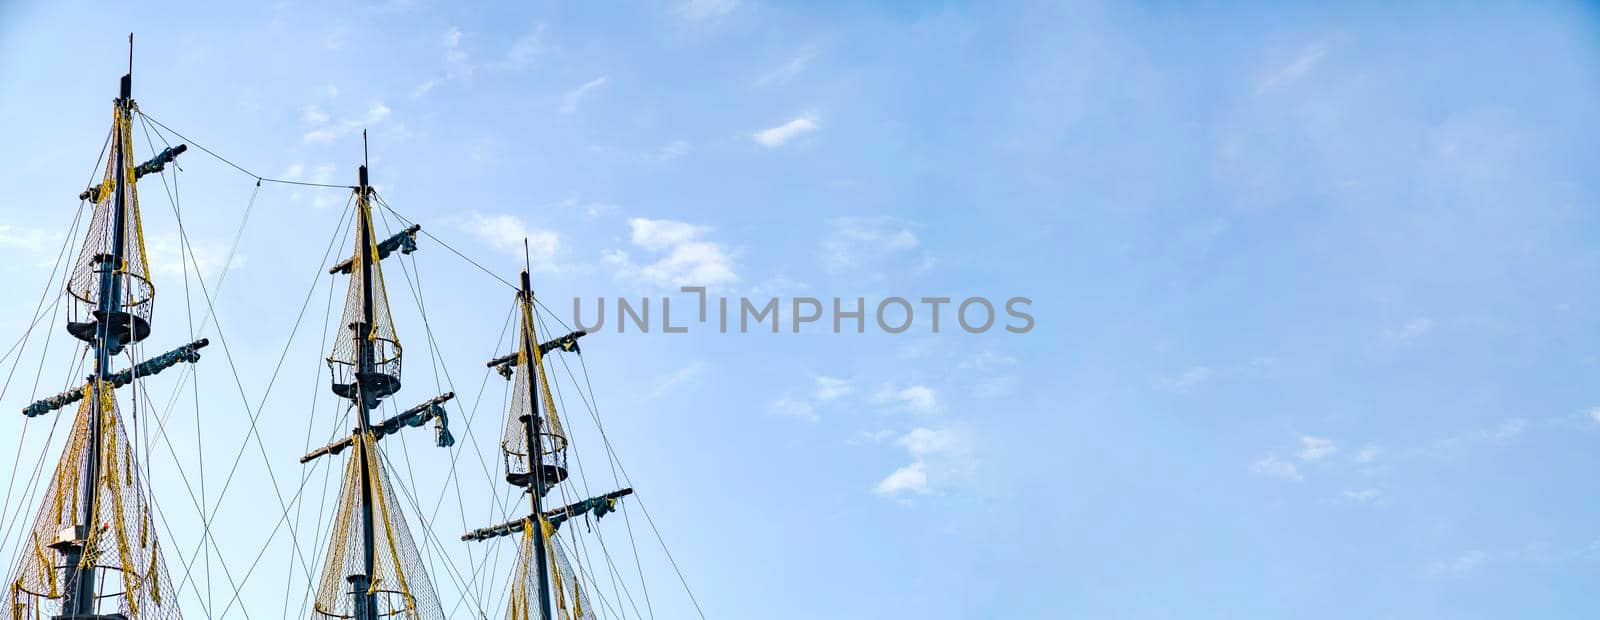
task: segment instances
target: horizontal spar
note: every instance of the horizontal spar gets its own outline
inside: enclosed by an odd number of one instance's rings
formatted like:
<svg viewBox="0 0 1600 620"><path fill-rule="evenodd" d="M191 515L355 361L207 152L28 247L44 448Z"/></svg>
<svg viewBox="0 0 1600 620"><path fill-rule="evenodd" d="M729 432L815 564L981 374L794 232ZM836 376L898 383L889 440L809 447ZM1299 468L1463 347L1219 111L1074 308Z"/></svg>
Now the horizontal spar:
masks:
<svg viewBox="0 0 1600 620"><path fill-rule="evenodd" d="M141 377L154 375L183 362L193 363L201 359L198 350L209 345L209 339L200 339L138 364L134 368L113 374L107 380L114 387L121 387L131 383L134 377ZM37 401L22 410L25 416L32 417L60 409L84 398L85 389L80 389L63 392L55 396Z"/></svg>
<svg viewBox="0 0 1600 620"><path fill-rule="evenodd" d="M577 330L558 338L539 344L540 355L546 354L557 349L582 354L578 344L578 339L587 335L588 331ZM489 361L486 365L491 368L502 367L506 368L501 374L509 374L509 367L515 364L518 353L513 352Z"/></svg>
<svg viewBox="0 0 1600 620"><path fill-rule="evenodd" d="M381 439L406 427L417 427L434 420L436 428L436 446L441 447L448 447L454 444L454 438L448 431L447 414L441 405L455 397L454 392L447 392L387 419L381 423L371 427L375 439ZM325 455L336 455L353 445L353 435L329 444L303 456L300 460L302 464Z"/></svg>
<svg viewBox="0 0 1600 620"><path fill-rule="evenodd" d="M557 527L568 519L593 511L598 519L613 510L618 499L633 494L633 489L625 488L607 494L587 499L556 509L544 513L544 518L550 522L552 527ZM513 534L523 531L527 517L492 526L473 530L461 536L462 541L480 541Z"/></svg>
<svg viewBox="0 0 1600 620"><path fill-rule="evenodd" d="M134 171L136 179L154 173L164 170L165 166L173 161L187 150L187 145L181 144L176 146L168 147L151 159L137 166ZM111 189L113 179L108 179L100 185L89 187L80 194L79 199L97 203Z"/></svg>
<svg viewBox="0 0 1600 620"><path fill-rule="evenodd" d="M415 224L384 240L377 245L378 258L381 260L388 257L397 250L404 255L408 255L418 250L415 237L421 226ZM328 274L350 274L353 268L353 257L330 268Z"/></svg>

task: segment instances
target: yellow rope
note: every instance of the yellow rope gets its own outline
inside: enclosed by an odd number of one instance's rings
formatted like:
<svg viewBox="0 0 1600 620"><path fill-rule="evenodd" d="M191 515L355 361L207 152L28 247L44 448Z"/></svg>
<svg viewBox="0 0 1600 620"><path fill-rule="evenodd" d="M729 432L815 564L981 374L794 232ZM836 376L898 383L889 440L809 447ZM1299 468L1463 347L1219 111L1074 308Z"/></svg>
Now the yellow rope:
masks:
<svg viewBox="0 0 1600 620"><path fill-rule="evenodd" d="M39 542L37 534L33 534L33 538L35 555L41 571L47 576L48 591L50 597L54 597L59 596L57 580L57 576L55 568L49 560Z"/></svg>
<svg viewBox="0 0 1600 620"><path fill-rule="evenodd" d="M381 509L384 528L390 551L390 558L393 562L401 593L404 595L407 609L414 607L414 600L409 588L395 537L387 500L383 494L382 478L375 455L376 451L373 438L370 434L362 437L364 452L363 458L367 459L369 475L374 497ZM369 588L369 594L376 592L378 580L374 578Z"/></svg>

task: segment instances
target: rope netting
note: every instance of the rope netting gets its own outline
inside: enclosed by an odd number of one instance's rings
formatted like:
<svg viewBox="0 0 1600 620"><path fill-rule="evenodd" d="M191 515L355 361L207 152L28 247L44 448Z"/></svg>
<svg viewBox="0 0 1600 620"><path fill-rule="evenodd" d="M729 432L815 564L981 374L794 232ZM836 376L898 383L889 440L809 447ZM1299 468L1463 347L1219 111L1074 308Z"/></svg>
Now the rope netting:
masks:
<svg viewBox="0 0 1600 620"><path fill-rule="evenodd" d="M114 131L114 146L121 155L122 167L119 172L115 154L106 158L105 172L100 183L87 191L86 195L95 205L87 236L82 246L67 284L67 293L74 300L69 309L69 321L88 322L99 305L102 292L101 271L108 267L102 264L112 255L116 234L114 215L115 190L117 175L122 175L125 198L125 214L122 224L122 260L120 264L110 266L118 285L118 297L124 310L148 323L152 312L154 288L150 280L135 183L134 165L130 123L120 110L115 114Z"/></svg>
<svg viewBox="0 0 1600 620"><path fill-rule="evenodd" d="M402 349L397 337L391 315L374 234L367 234L366 244L358 242L352 258L352 266L344 308L339 326L344 332L335 337L335 344L327 360L336 385L353 385L360 363L354 337L349 330L362 329L372 351L375 372L393 382L391 387L377 391L391 393L397 388L400 376ZM371 214L370 203L366 197L357 195L358 216L356 223L358 240L362 226L370 230ZM363 326L364 309L369 299L372 309L373 325ZM370 280L361 276L370 263Z"/></svg>
<svg viewBox="0 0 1600 620"><path fill-rule="evenodd" d="M373 498L374 562L368 592L376 596L377 617L405 620L432 620L446 617L408 528L387 472L371 438L357 442L357 449L348 460L333 529L311 616L315 620L352 617L354 613L353 585L346 577L366 573L362 554L361 469L363 461L371 475L370 492Z"/></svg>
<svg viewBox="0 0 1600 620"><path fill-rule="evenodd" d="M531 353L523 343L538 342L538 334L529 308L525 307L522 313L522 337L518 337L519 347L515 368L511 403L502 433L501 447L509 474L529 473L525 457L528 453L527 433L521 420L524 416L535 414L534 405L530 400L529 383L536 375L541 424L539 460L544 464L566 467L565 452L567 437L556 409L543 363L543 355L536 345Z"/></svg>
<svg viewBox="0 0 1600 620"><path fill-rule="evenodd" d="M102 389L102 434L98 475L94 481L95 515L91 526L81 540L81 566L97 566L98 604L101 612L117 611L130 620L160 620L181 618L176 595L160 554L149 502L133 449L120 417L109 383ZM86 386L84 399L78 409L72 431L25 544L26 548L18 555L8 580L9 617L17 620L55 617L63 612L65 555L51 546L57 543L76 544L84 498L79 492L93 453L89 446L95 406L92 386Z"/></svg>
<svg viewBox="0 0 1600 620"><path fill-rule="evenodd" d="M554 529L547 520L541 518L540 525L543 529L552 595L552 619L543 619L540 605L534 530L532 524L525 521L507 606L506 620L593 620L598 617L579 579L557 538Z"/></svg>

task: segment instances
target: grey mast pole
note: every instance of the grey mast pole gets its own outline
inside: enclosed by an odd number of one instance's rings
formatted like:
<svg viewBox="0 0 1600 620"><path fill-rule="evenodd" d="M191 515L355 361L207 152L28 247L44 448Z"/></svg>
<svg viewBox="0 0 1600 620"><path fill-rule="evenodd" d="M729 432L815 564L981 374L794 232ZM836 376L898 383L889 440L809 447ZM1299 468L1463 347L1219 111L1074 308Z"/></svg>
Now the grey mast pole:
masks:
<svg viewBox="0 0 1600 620"><path fill-rule="evenodd" d="M67 573L62 615L67 618L96 617L96 567L82 564L83 547L92 536L98 516L97 493L102 453L104 386L111 374L111 351L118 346L108 341L113 337L110 321L121 311L121 283L116 273L124 261L126 210L125 146L121 130L116 132L114 195L112 206L112 243L109 253L99 255L100 285L96 336L93 345L96 361L90 423L89 452L82 481L82 525L73 532L77 542L66 546ZM125 127L131 116L132 33L129 37L129 73L121 78L116 108L120 123Z"/></svg>
<svg viewBox="0 0 1600 620"><path fill-rule="evenodd" d="M542 429L538 412L536 358L538 347L531 330L533 293L531 289L529 273L526 269L521 273L521 288L519 294L521 305L523 324L521 331L522 347L527 361L529 414L520 417L527 439L528 445L525 457L531 480L529 491L533 534L539 584L539 603L543 618L551 619L549 567L543 526L542 497L545 485L544 473L540 456Z"/></svg>
<svg viewBox="0 0 1600 620"><path fill-rule="evenodd" d="M378 258L372 254L368 169L366 165L366 132L363 131L364 163L359 169L357 236L358 251L362 257L359 274L363 293L361 323L350 326L358 359L358 371L355 377L357 401L358 438L362 443L358 452L361 484L362 563L364 574L351 575L347 578L353 587L355 620L377 620L376 596L371 590L375 567L375 539L373 509L371 458L365 445L370 433L369 411L378 404L368 389L366 378L374 372L374 352L369 338L374 321L372 262Z"/></svg>

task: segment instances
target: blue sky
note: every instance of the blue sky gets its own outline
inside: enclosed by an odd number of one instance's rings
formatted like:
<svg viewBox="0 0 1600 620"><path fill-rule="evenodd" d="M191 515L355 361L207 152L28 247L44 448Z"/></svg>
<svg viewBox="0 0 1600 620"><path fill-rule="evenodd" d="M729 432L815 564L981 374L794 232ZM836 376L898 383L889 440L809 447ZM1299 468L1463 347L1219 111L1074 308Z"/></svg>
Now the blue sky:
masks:
<svg viewBox="0 0 1600 620"><path fill-rule="evenodd" d="M1586 474L1600 466L1600 399L1591 388L1600 275L1593 169L1600 152L1600 31L1592 8L1577 4L1278 5L904 3L876 6L695 0L609 6L542 2L480 8L418 1L332 7L286 2L239 9L178 2L115 8L76 2L0 5L0 276L17 294L0 307L0 332L22 333L107 125L128 31L138 32L135 94L144 112L258 174L316 182L353 183L363 127L371 132L373 182L398 212L510 279L530 238L536 289L564 319L573 297L660 297L695 283L732 297L1030 296L1037 324L1029 334L930 332L924 316L909 333L596 334L583 344L607 432L708 617L1468 618L1593 616L1591 576L1600 564L1600 508ZM337 191L267 184L257 193L216 305L223 336L198 367L198 398L177 398L172 449L152 448L153 488L185 558L199 542L197 517L180 468L215 502L235 453L244 454L214 526L234 581L266 550L240 595L252 618L295 615L306 580L270 489L292 496L309 470L299 547L310 557L317 502L337 490L294 459L335 429L318 339L328 280L319 261L346 198ZM465 427L510 300L510 291L426 238L416 261L446 377L434 378L424 327L398 268L387 271L409 373L400 406L456 386L459 476L424 430L386 446L424 503L446 488L452 499L428 527L451 555L468 553L455 534L508 514L476 451L498 434L498 377ZM186 229L208 277L219 276L255 187L250 178L192 149L178 174ZM160 292L151 351L184 342L189 332L173 213L161 189L141 192ZM655 615L690 618L694 611L638 512L630 512ZM215 555L184 590L188 615L222 615L234 590ZM441 599L498 614L500 576L462 589L433 556ZM259 445L246 429L313 282L312 307L262 410ZM608 485L596 433L573 426L595 490ZM9 411L26 404L39 352L30 349L3 400ZM37 393L58 389L69 361L56 340ZM50 419L30 421L23 462L37 458ZM0 455L18 450L21 416L0 432ZM148 382L158 403L182 383L166 374ZM599 527L617 549L627 530L610 517Z"/></svg>

